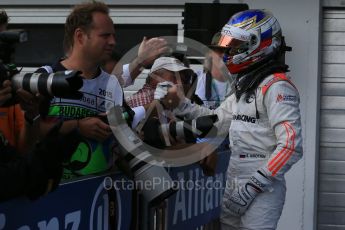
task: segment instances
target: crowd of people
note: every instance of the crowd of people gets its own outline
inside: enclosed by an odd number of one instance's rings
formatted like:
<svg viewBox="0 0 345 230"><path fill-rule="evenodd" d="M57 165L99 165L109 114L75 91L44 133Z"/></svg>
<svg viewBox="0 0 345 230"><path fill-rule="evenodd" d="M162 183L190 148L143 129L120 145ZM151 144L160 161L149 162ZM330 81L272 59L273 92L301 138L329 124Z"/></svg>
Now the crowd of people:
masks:
<svg viewBox="0 0 345 230"><path fill-rule="evenodd" d="M103 3L95 1L76 5L68 16L65 25L64 48L65 55L55 63L50 63L37 69L36 73L50 73L69 70L80 70L83 82L81 99L54 98L44 98L21 89L12 88L10 79L3 81L0 90L0 179L4 189L0 190L0 201L23 195L33 199L57 188L60 181L106 171L113 168L116 157L112 147L116 142L107 119L107 113L113 106L122 106L130 118L130 125L136 133L138 125L150 116L158 117L159 121L167 124L177 119L191 119L211 114L217 114L217 135L228 136L223 144L231 155L227 175L227 184L222 203L220 220L223 229L275 229L283 208L286 190L284 175L302 156L302 141L298 91L287 75L289 68L284 59L286 47L278 21L270 12L263 10L248 10L234 14L213 38L209 45L210 50L205 55L204 70L196 73L189 66L186 57L182 60L169 54L169 45L166 40L158 37L142 40L136 56L130 64L122 64L114 51L116 44L114 24L109 14L109 8ZM132 85L144 68L150 69L146 82L138 92L126 98L122 88ZM217 154L213 152L200 162L206 175L213 175ZM6 30L8 18L4 10L0 15L0 29ZM14 97L19 101L15 105L6 105L7 100ZM181 141L169 136L170 144L179 145ZM197 144L208 143L210 138L199 138ZM162 108L151 114L151 108L158 105ZM48 148L53 142L58 148L54 150ZM24 181L19 184L12 181ZM6 175L14 175L10 179Z"/></svg>

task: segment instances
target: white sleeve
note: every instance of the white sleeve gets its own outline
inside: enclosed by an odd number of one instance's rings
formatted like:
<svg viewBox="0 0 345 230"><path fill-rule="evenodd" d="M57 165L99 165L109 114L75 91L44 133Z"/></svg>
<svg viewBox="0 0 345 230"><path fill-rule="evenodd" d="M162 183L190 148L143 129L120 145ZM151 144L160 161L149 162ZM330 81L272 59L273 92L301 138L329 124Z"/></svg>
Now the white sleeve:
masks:
<svg viewBox="0 0 345 230"><path fill-rule="evenodd" d="M132 128L135 128L138 124L139 122L145 118L146 112L144 107L143 106L140 106L136 107L132 108L132 109L135 113L132 124Z"/></svg>
<svg viewBox="0 0 345 230"><path fill-rule="evenodd" d="M202 72L199 71L197 74L198 78L197 76L197 85L195 90L195 94L202 100L204 101L205 99L205 84L206 74Z"/></svg>
<svg viewBox="0 0 345 230"><path fill-rule="evenodd" d="M130 77L129 64L124 64L126 65L123 65L121 78L122 78L123 82L122 80L123 84L122 87L127 87L131 85L133 85L134 82L133 81L131 75Z"/></svg>
<svg viewBox="0 0 345 230"><path fill-rule="evenodd" d="M279 81L272 85L267 92L264 98L264 104L266 108L270 124L275 133L276 139L276 147L265 167L266 173L267 171L269 175L281 180L284 175L291 167L295 163L302 157L302 138L301 119L299 107L299 103L300 101L298 92L296 88L286 81Z"/></svg>
<svg viewBox="0 0 345 230"><path fill-rule="evenodd" d="M180 106L173 111L175 115L183 116L184 117L188 119L194 119L198 117L208 115L215 114L218 116L218 120L215 124L218 130L218 135L226 135L228 134L232 118L232 106L234 99L235 101L235 96L231 95L224 101L222 103L219 107L214 110L208 109L208 108L191 103L191 101L187 99L179 105Z"/></svg>

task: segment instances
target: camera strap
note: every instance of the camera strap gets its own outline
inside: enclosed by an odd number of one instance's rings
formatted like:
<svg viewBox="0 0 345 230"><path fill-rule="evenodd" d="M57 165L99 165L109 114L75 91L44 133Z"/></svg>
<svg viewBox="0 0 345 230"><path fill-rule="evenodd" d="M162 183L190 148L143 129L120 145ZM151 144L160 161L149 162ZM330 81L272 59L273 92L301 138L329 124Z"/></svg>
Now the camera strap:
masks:
<svg viewBox="0 0 345 230"><path fill-rule="evenodd" d="M57 72L55 71L54 71L52 66L46 66L48 65L40 67L46 71L46 72L50 74L54 72Z"/></svg>
<svg viewBox="0 0 345 230"><path fill-rule="evenodd" d="M163 136L166 146L170 146L172 145L169 138L169 131L168 122L164 118L162 114L165 114L165 111L163 110L163 106L159 103L158 102L156 107L157 109L158 118L161 124L161 132Z"/></svg>

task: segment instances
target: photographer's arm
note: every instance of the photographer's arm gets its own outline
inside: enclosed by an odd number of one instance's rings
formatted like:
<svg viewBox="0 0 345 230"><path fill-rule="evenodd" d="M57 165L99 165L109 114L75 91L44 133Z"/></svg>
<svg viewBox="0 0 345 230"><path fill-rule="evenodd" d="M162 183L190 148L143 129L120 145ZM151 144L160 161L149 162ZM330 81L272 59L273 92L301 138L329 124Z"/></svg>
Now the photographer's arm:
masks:
<svg viewBox="0 0 345 230"><path fill-rule="evenodd" d="M8 100L12 97L11 90L12 90L11 86L11 82L9 80L5 80L3 83L2 88L0 90L0 106L2 105Z"/></svg>
<svg viewBox="0 0 345 230"><path fill-rule="evenodd" d="M31 124L27 122L23 122L25 123L23 128L20 132L18 143L19 143L17 147L18 151L23 154L24 154L31 150L34 145L40 138L40 123L38 118L36 121Z"/></svg>
<svg viewBox="0 0 345 230"><path fill-rule="evenodd" d="M70 120L64 121L60 131L61 134L67 134L71 132L76 129L78 129L79 133L84 137L97 140L102 142L108 138L111 134L111 130L107 124L106 124L98 118L96 117L87 117L82 119L76 120ZM55 121L51 122L48 120L45 120L41 121L41 134L43 135L47 134L52 127L57 123Z"/></svg>
<svg viewBox="0 0 345 230"><path fill-rule="evenodd" d="M20 104L8 105L9 111L7 115L8 116L8 120L13 122L13 127L8 132L13 134L13 140L12 144L16 146L17 152L24 153L31 149L32 145L38 140L39 132L39 123L33 124L32 122L29 126L24 120L24 115L23 110L27 111L25 117L33 122L33 118L39 118L39 114L38 110L39 106L39 101L35 97L35 96L26 91L21 89L16 92L16 94L18 97ZM3 86L0 90L0 105L2 105L12 98L12 92L11 81L7 80L3 82ZM7 130L1 130L5 132Z"/></svg>
<svg viewBox="0 0 345 230"><path fill-rule="evenodd" d="M20 153L26 153L31 150L34 144L40 139L40 134L39 136L40 130L40 119L39 108L42 97L33 95L30 93L22 89L18 89L16 93L19 99L20 106L23 111L16 111L16 114L21 114L24 110L24 123L23 127L19 132L18 144L17 148ZM20 125L22 124L17 124Z"/></svg>

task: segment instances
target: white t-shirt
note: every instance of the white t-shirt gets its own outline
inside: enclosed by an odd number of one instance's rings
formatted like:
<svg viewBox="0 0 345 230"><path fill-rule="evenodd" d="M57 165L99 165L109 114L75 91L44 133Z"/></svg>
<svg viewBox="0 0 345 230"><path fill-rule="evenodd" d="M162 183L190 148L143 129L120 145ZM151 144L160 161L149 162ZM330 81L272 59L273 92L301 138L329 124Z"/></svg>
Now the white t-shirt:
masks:
<svg viewBox="0 0 345 230"><path fill-rule="evenodd" d="M123 96L122 89L116 77L110 75L103 71L95 78L91 79L87 79L83 78L83 85L79 91L83 93L83 97L79 100L73 99L60 98L54 97L51 102L51 107L49 116L53 116L62 117L65 119L78 119L90 116L96 115L99 113L105 112L112 107L116 105L122 105L123 100Z"/></svg>
<svg viewBox="0 0 345 230"><path fill-rule="evenodd" d="M215 79L216 78L212 78L211 93L211 97L208 101L206 98L206 92L205 88L206 84L206 73L204 72L199 72L198 75L197 87L196 88L195 94L199 96L200 99L204 102L204 106L213 109L217 108L226 98L229 94L231 90L230 82L228 81L223 82Z"/></svg>

